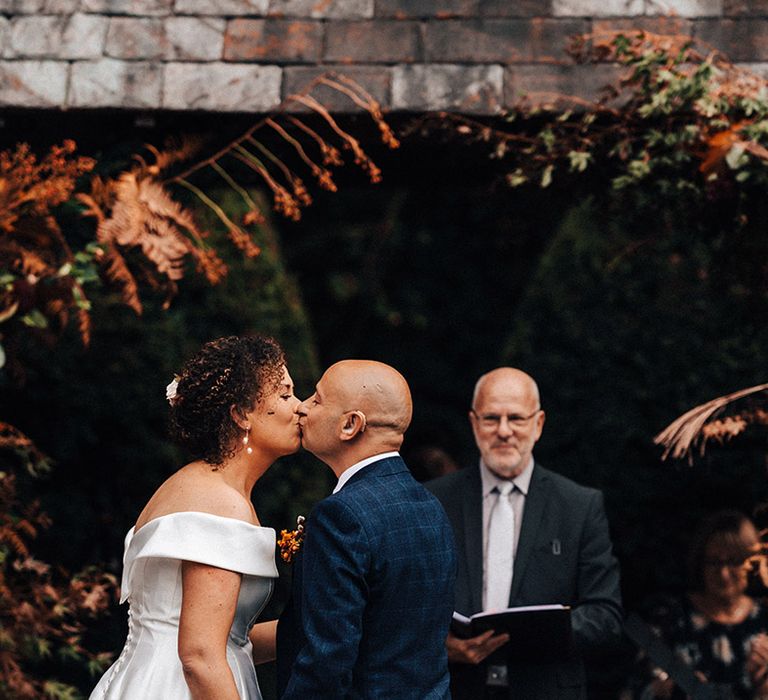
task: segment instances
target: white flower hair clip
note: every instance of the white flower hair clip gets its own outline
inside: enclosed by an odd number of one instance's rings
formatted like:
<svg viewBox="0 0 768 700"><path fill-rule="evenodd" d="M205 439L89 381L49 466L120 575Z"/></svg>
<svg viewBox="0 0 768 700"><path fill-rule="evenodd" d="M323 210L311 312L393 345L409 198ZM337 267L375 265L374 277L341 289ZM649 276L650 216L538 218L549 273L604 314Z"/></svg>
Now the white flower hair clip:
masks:
<svg viewBox="0 0 768 700"><path fill-rule="evenodd" d="M177 398L178 378L174 376L174 379L167 385L166 390L166 399L168 400L169 404L173 405Z"/></svg>

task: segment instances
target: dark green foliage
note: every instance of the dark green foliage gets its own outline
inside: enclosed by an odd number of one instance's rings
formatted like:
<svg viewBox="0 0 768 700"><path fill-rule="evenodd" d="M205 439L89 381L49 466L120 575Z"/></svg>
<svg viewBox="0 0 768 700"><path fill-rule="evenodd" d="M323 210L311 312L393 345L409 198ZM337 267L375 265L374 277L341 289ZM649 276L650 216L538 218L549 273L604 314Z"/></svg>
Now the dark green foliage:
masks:
<svg viewBox="0 0 768 700"><path fill-rule="evenodd" d="M300 224L286 227L286 261L300 283L324 366L347 357L367 357L389 362L405 374L414 395L414 422L406 438L406 454L419 446L441 446L459 460L471 452L466 414L475 377L499 363L505 337L520 297L535 268L532 264L561 213L546 205L550 193L513 194L488 179L489 172L484 168L468 181L464 175L474 161L442 150L435 143L414 145L399 156L401 169L375 190L347 187L338 195L321 199Z"/></svg>
<svg viewBox="0 0 768 700"><path fill-rule="evenodd" d="M476 169L470 183L462 176L471 169L455 152L438 154L422 143L421 158L402 153L403 187L391 185L363 197L352 190L320 205L287 234L286 260L302 286L324 365L346 356L368 356L392 363L406 374L414 394L414 422L405 442L406 457L427 445L441 446L463 465L477 460L466 415L473 384L479 374L506 362L524 368L539 380L548 421L536 455L545 465L605 491L629 608L655 590L681 587L687 535L703 512L730 505L748 511L768 494L762 462L763 436L751 433L726 450L714 448L691 469L687 464L661 463L651 437L688 407L724 392L760 381L766 362L765 240L751 226L736 239L721 227L722 220L680 202L676 209L643 192L601 193L594 180L585 179L569 190L498 190L489 169ZM751 222L762 219L762 207L753 202ZM416 456L410 466L422 472Z"/></svg>
<svg viewBox="0 0 768 700"><path fill-rule="evenodd" d="M681 586L687 539L698 517L715 508L730 506L749 511L768 495L761 454L738 443L727 452L715 448L692 468L683 463L659 463L660 452L649 439L682 411L702 400L760 380L768 360L765 299L747 304L743 290L728 282L746 263L737 249L714 252L701 245L696 221L623 256L645 232L635 230L639 220L628 215L612 218L589 201L569 213L545 254L521 305L504 354L510 363L526 367L538 378L548 419L538 455L546 463L578 480L605 490L630 606L655 589Z"/></svg>

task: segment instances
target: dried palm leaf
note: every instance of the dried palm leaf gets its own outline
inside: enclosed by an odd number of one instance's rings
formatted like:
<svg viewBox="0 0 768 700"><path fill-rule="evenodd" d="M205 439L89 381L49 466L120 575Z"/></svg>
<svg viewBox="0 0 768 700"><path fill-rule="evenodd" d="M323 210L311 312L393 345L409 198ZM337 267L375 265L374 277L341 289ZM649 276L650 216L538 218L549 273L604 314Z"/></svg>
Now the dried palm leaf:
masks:
<svg viewBox="0 0 768 700"><path fill-rule="evenodd" d="M706 426L710 420L723 409L739 399L768 390L768 382L737 391L717 398L695 407L679 417L654 437L654 443L665 447L662 459L666 459L671 453L674 458L688 457L689 461L692 459L691 450L698 444L702 455L706 444ZM736 430L740 424L736 422L729 425L723 424L732 434L737 434ZM710 429L710 436L715 432Z"/></svg>

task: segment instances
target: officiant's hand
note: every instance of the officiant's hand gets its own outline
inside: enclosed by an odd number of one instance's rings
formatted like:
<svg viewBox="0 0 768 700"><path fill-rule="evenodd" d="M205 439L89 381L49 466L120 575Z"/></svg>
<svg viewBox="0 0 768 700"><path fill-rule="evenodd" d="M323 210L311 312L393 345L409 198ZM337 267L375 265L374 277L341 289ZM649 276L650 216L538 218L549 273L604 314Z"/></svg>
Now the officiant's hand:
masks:
<svg viewBox="0 0 768 700"><path fill-rule="evenodd" d="M509 641L509 633L494 635L493 630L489 630L484 633L475 637L467 639L462 639L449 632L446 642L449 662L456 663L479 664L493 652Z"/></svg>

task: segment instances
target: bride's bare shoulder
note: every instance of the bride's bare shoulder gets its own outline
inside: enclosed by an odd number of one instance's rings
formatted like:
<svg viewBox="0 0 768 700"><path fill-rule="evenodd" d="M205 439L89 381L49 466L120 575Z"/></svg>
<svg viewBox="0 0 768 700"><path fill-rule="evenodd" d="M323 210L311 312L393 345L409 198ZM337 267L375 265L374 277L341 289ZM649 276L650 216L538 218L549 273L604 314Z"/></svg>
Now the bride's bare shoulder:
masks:
<svg viewBox="0 0 768 700"><path fill-rule="evenodd" d="M170 513L191 511L207 513L241 520L254 524L259 524L252 504L239 492L216 475L209 465L198 463L191 463L180 469L166 480L156 491L140 514L135 525L136 530L151 520Z"/></svg>

